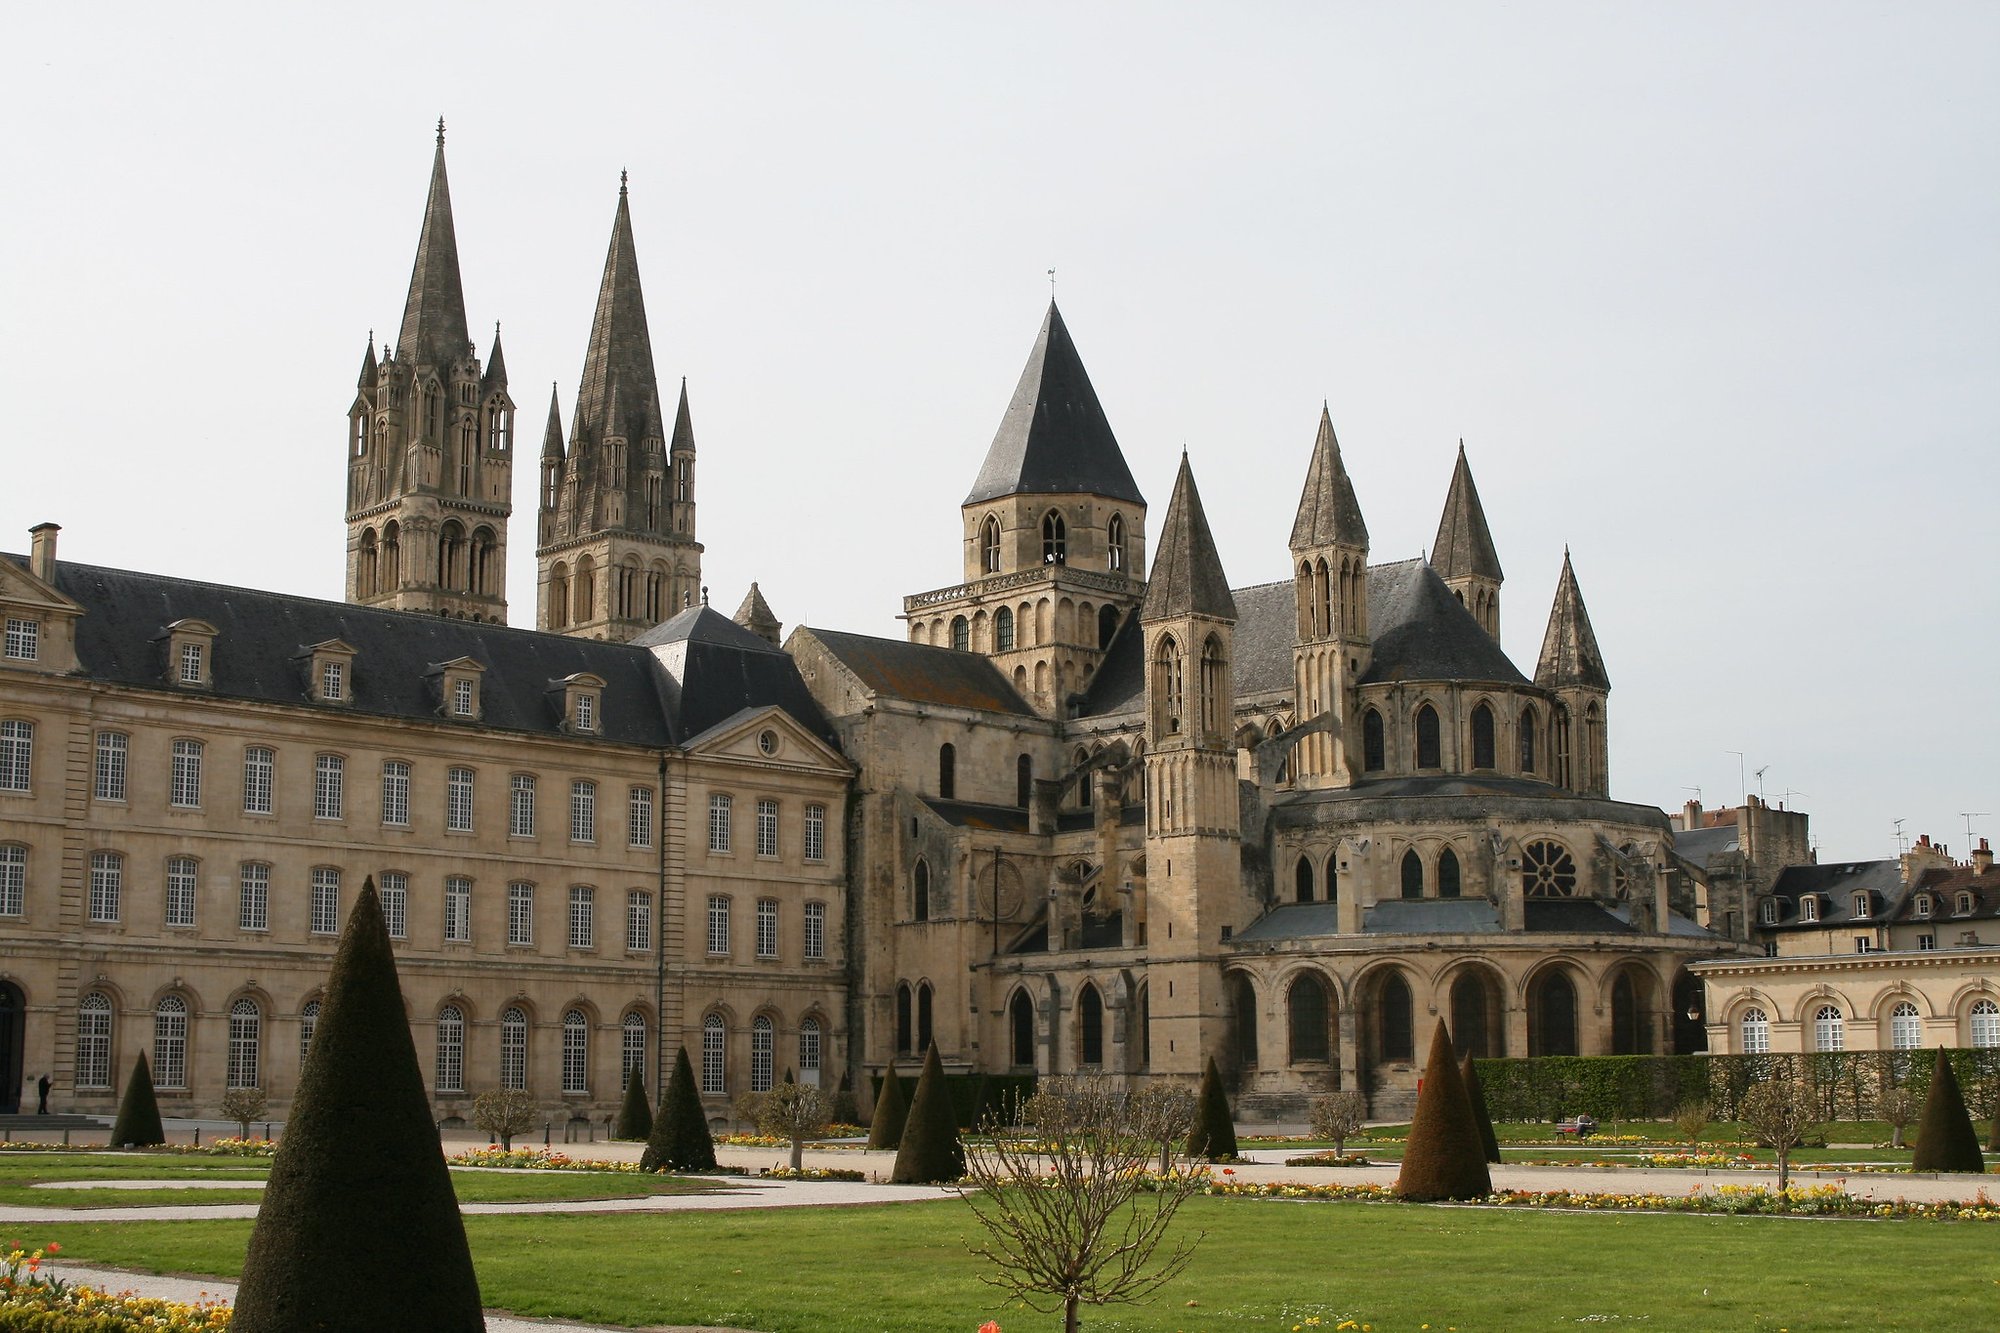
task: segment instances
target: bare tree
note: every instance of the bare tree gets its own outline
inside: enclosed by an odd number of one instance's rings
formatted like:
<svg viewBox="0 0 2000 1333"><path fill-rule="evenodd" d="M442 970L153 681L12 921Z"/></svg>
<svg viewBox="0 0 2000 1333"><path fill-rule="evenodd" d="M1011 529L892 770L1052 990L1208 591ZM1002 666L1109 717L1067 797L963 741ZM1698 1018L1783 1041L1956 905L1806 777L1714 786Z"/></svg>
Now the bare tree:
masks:
<svg viewBox="0 0 2000 1333"><path fill-rule="evenodd" d="M831 1098L817 1087L787 1082L763 1095L756 1112L759 1132L790 1140L790 1168L795 1171L802 1169L802 1158L805 1141L820 1137L830 1121Z"/></svg>
<svg viewBox="0 0 2000 1333"><path fill-rule="evenodd" d="M1673 1122L1680 1137L1691 1147L1698 1144L1711 1122L1712 1114L1710 1104L1702 1100L1694 1100L1683 1104L1676 1109Z"/></svg>
<svg viewBox="0 0 2000 1333"><path fill-rule="evenodd" d="M1788 1186L1790 1155L1819 1121L1816 1095L1810 1081L1780 1077L1764 1081L1751 1088L1742 1100L1740 1118L1762 1144L1774 1149L1779 1170L1778 1188L1781 1196Z"/></svg>
<svg viewBox="0 0 2000 1333"><path fill-rule="evenodd" d="M1878 1114L1892 1129L1892 1147L1900 1149L1905 1147L1905 1131L1910 1124L1918 1118L1923 1103L1907 1087L1893 1087L1880 1094L1877 1104Z"/></svg>
<svg viewBox="0 0 2000 1333"><path fill-rule="evenodd" d="M1036 1311L1063 1310L1066 1333L1077 1333L1079 1306L1138 1302L1183 1271L1201 1235L1179 1241L1163 1259L1156 1257L1179 1205L1206 1186L1206 1173L1193 1170L1169 1171L1155 1177L1147 1172L1156 1146L1149 1127L1141 1127L1128 1098L1096 1076L1048 1078L1022 1108L1023 1135L1012 1136L1000 1125L988 1122L986 1141L967 1144L967 1174L977 1186L966 1198L989 1238L971 1251L994 1265L983 1280L1014 1295Z"/></svg>
<svg viewBox="0 0 2000 1333"><path fill-rule="evenodd" d="M1177 1147L1183 1144L1193 1127L1198 1107L1198 1100L1193 1089L1182 1083L1157 1081L1148 1083L1127 1097L1127 1110L1137 1131L1158 1147L1161 1174L1166 1176L1172 1169L1172 1160Z"/></svg>
<svg viewBox="0 0 2000 1333"><path fill-rule="evenodd" d="M478 1094L473 1101L472 1123L499 1141L503 1150L511 1150L512 1137L530 1130L538 1114L538 1106L532 1094L523 1089L495 1089Z"/></svg>
<svg viewBox="0 0 2000 1333"><path fill-rule="evenodd" d="M224 1093L221 1106L224 1115L238 1124L241 1138L248 1139L250 1135L250 1122L264 1116L267 1108L266 1094L259 1088L231 1088Z"/></svg>
<svg viewBox="0 0 2000 1333"><path fill-rule="evenodd" d="M1334 1144L1336 1156L1344 1155L1344 1142L1359 1131L1365 1123L1367 1108L1366 1097L1358 1091L1343 1091L1313 1097L1309 1105L1309 1118L1311 1130L1315 1137L1330 1139Z"/></svg>

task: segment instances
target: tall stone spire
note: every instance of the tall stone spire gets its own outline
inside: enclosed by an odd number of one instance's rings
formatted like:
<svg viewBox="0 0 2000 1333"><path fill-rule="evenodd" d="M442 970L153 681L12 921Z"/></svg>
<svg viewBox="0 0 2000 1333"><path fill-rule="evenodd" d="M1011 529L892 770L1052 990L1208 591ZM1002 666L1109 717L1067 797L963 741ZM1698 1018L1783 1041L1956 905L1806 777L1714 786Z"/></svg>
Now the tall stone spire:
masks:
<svg viewBox="0 0 2000 1333"><path fill-rule="evenodd" d="M1290 542L1295 588L1294 686L1299 725L1330 715L1338 724L1302 738L1291 752L1290 779L1302 788L1324 787L1352 780L1354 766L1347 759L1358 743L1353 691L1372 659L1368 596L1369 537L1353 485L1346 472L1328 408L1324 402Z"/></svg>
<svg viewBox="0 0 2000 1333"><path fill-rule="evenodd" d="M966 504L971 505L1014 494L1087 494L1132 504L1144 503L1058 308L1052 300L1029 358Z"/></svg>
<svg viewBox="0 0 2000 1333"><path fill-rule="evenodd" d="M1351 480L1346 472L1328 408L1324 406L1290 542L1293 552L1338 545L1368 548L1368 534Z"/></svg>
<svg viewBox="0 0 2000 1333"><path fill-rule="evenodd" d="M692 429L686 378L682 378L679 399L670 445L672 453L693 453L695 449L695 437Z"/></svg>
<svg viewBox="0 0 2000 1333"><path fill-rule="evenodd" d="M646 402L658 392L648 324L635 247L627 187L621 175L620 191L587 348L577 405L578 433L595 442L613 434L636 440L643 436ZM630 420L609 421L613 385L619 389L617 406Z"/></svg>
<svg viewBox="0 0 2000 1333"><path fill-rule="evenodd" d="M484 369L483 384L490 390L497 387L504 389L507 379L499 325L496 320L491 350Z"/></svg>
<svg viewBox="0 0 2000 1333"><path fill-rule="evenodd" d="M1447 498L1430 556L1432 567L1492 637L1499 638L1498 600L1503 574L1461 440Z"/></svg>
<svg viewBox="0 0 2000 1333"><path fill-rule="evenodd" d="M1156 553L1141 613L1142 620L1151 621L1169 617L1195 615L1234 622L1238 613L1206 519L1187 456L1184 452L1166 517L1156 543Z"/></svg>
<svg viewBox="0 0 2000 1333"><path fill-rule="evenodd" d="M558 387L552 383L549 411L545 428L542 457L545 461L552 460L559 462L565 458L564 437L560 414Z"/></svg>
<svg viewBox="0 0 2000 1333"><path fill-rule="evenodd" d="M1536 684L1545 688L1579 686L1599 690L1609 690L1610 682L1573 569L1569 550L1565 548L1563 565L1535 675Z"/></svg>
<svg viewBox="0 0 2000 1333"><path fill-rule="evenodd" d="M467 355L470 342L445 162L443 123L440 119L427 203L396 348L397 360L443 367Z"/></svg>
<svg viewBox="0 0 2000 1333"><path fill-rule="evenodd" d="M373 332L371 329L356 387L363 393L372 395L377 386L378 366L373 339Z"/></svg>

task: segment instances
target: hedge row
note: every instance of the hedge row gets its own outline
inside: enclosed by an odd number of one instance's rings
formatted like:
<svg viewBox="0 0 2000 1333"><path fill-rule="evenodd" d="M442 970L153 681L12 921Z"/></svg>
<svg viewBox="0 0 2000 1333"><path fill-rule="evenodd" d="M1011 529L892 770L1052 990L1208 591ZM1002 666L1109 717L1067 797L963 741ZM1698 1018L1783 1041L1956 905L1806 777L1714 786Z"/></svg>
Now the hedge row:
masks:
<svg viewBox="0 0 2000 1333"><path fill-rule="evenodd" d="M975 1129L989 1118L996 1118L1005 1123L1014 1123L1018 1106L1034 1094L1037 1084L1036 1075L998 1075L980 1074L943 1074L959 1129ZM917 1078L899 1073L898 1080L908 1103L915 1093ZM871 1079L872 1090L879 1096L882 1079L878 1076Z"/></svg>
<svg viewBox="0 0 2000 1333"><path fill-rule="evenodd" d="M1706 1100L1717 1119L1736 1119L1743 1096L1753 1085L1775 1077L1804 1077L1819 1093L1822 1117L1828 1121L1877 1119L1876 1102L1881 1092L1894 1087L1908 1087L1921 1099L1927 1092L1936 1057L1931 1049L1793 1054L1569 1057L1557 1056L1482 1060L1475 1062L1493 1119L1505 1121L1554 1121L1585 1113L1602 1120L1667 1119L1683 1104ZM2000 1049L1954 1049L1946 1052L1975 1119L1991 1115L2000 1096Z"/></svg>

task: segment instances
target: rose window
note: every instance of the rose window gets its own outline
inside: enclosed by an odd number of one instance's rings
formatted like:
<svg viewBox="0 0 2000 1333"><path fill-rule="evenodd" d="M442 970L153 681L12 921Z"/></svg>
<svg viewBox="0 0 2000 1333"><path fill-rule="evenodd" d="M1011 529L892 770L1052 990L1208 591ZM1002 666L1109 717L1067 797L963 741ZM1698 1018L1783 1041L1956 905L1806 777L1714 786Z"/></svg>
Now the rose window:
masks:
<svg viewBox="0 0 2000 1333"><path fill-rule="evenodd" d="M1568 850L1558 843L1541 841L1528 844L1524 850L1523 873L1524 892L1530 897L1567 897L1573 895L1576 885L1576 869L1574 860Z"/></svg>

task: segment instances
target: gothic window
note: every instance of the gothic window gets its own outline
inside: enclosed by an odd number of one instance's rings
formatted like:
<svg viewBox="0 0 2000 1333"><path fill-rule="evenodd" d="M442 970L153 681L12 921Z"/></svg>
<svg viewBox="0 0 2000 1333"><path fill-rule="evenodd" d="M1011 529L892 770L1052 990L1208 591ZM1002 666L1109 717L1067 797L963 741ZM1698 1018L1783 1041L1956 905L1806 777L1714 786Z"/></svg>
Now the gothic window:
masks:
<svg viewBox="0 0 2000 1333"><path fill-rule="evenodd" d="M1162 736L1181 733L1184 712L1182 658L1178 644L1171 635L1162 635L1157 645L1155 659L1155 693L1159 712L1157 729Z"/></svg>
<svg viewBox="0 0 2000 1333"><path fill-rule="evenodd" d="M1531 706L1524 706L1521 711L1519 723L1519 765L1522 773L1533 773L1537 770L1536 740L1538 717L1536 710Z"/></svg>
<svg viewBox="0 0 2000 1333"><path fill-rule="evenodd" d="M458 462L458 494L468 496L473 494L473 476L477 453L473 427L468 423L461 429Z"/></svg>
<svg viewBox="0 0 2000 1333"><path fill-rule="evenodd" d="M1424 869L1422 859L1416 849L1409 849L1401 860L1401 896L1406 899L1417 899L1423 897L1424 885Z"/></svg>
<svg viewBox="0 0 2000 1333"><path fill-rule="evenodd" d="M645 523L647 528L658 530L662 504L662 478L655 475L649 475L646 480L645 495Z"/></svg>
<svg viewBox="0 0 2000 1333"><path fill-rule="evenodd" d="M1094 985L1086 984L1078 995L1077 1008L1079 1035L1079 1062L1086 1067L1102 1066L1104 1059L1103 1001Z"/></svg>
<svg viewBox="0 0 2000 1333"><path fill-rule="evenodd" d="M1535 841L1523 848L1523 888L1527 897L1569 897L1574 893L1577 879L1575 862L1569 851L1560 844L1552 841Z"/></svg>
<svg viewBox="0 0 2000 1333"><path fill-rule="evenodd" d="M929 920L930 912L930 870L926 859L918 858L913 873L913 888L912 915L913 919L920 922Z"/></svg>
<svg viewBox="0 0 2000 1333"><path fill-rule="evenodd" d="M1107 530L1107 549L1109 569L1114 572L1122 572L1126 567L1125 528L1124 521L1120 515L1114 514L1109 520Z"/></svg>
<svg viewBox="0 0 2000 1333"><path fill-rule="evenodd" d="M1204 738L1211 740L1219 739L1224 732L1227 713L1230 702L1225 696L1225 661L1219 636L1209 635L1203 642L1200 683Z"/></svg>
<svg viewBox="0 0 2000 1333"><path fill-rule="evenodd" d="M1437 712L1428 703L1418 709L1415 718L1416 764L1419 769L1435 769L1442 767L1440 728Z"/></svg>
<svg viewBox="0 0 2000 1333"><path fill-rule="evenodd" d="M1558 968L1549 970L1534 987L1530 1010L1530 1054L1539 1056L1556 1055L1578 1055L1577 1016L1577 997L1574 983L1565 972Z"/></svg>
<svg viewBox="0 0 2000 1333"><path fill-rule="evenodd" d="M1567 787L1572 786L1570 716L1567 708L1559 704L1554 708L1553 723L1553 780L1559 785Z"/></svg>
<svg viewBox="0 0 2000 1333"><path fill-rule="evenodd" d="M1016 772L1016 781L1017 785L1016 798L1017 806L1024 809L1028 808L1031 803L1033 780L1032 760L1029 755L1023 754L1017 757Z"/></svg>
<svg viewBox="0 0 2000 1333"><path fill-rule="evenodd" d="M1067 557L1066 525L1060 513L1052 510L1042 520L1043 564L1066 565Z"/></svg>
<svg viewBox="0 0 2000 1333"><path fill-rule="evenodd" d="M1313 568L1314 603L1314 625L1317 637L1322 638L1330 637L1333 633L1332 591L1328 566L1322 558Z"/></svg>
<svg viewBox="0 0 2000 1333"><path fill-rule="evenodd" d="M955 616L950 625L950 647L959 651L968 651L970 647L970 624L965 616Z"/></svg>
<svg viewBox="0 0 2000 1333"><path fill-rule="evenodd" d="M1287 1002L1290 1045L1289 1063L1322 1062L1329 1060L1329 1006L1325 984L1317 977L1308 973L1298 977L1289 988Z"/></svg>
<svg viewBox="0 0 2000 1333"><path fill-rule="evenodd" d="M1380 772L1386 768L1386 750L1383 719L1379 711L1371 708L1365 711L1363 718L1363 766L1365 772Z"/></svg>
<svg viewBox="0 0 2000 1333"><path fill-rule="evenodd" d="M488 444L489 451L500 455L508 450L509 436L507 415L503 406L496 402L489 407L487 412Z"/></svg>
<svg viewBox="0 0 2000 1333"><path fill-rule="evenodd" d="M950 743L943 743L939 751L938 792L940 799L947 800L955 799L955 746Z"/></svg>
<svg viewBox="0 0 2000 1333"><path fill-rule="evenodd" d="M554 510L557 506L558 491L560 476L560 464L553 461L544 464L542 472L542 486L541 507L546 510Z"/></svg>
<svg viewBox="0 0 2000 1333"><path fill-rule="evenodd" d="M1496 767L1495 724L1494 714L1488 705L1481 703L1475 707L1471 715L1472 767L1476 769L1491 769Z"/></svg>
<svg viewBox="0 0 2000 1333"><path fill-rule="evenodd" d="M896 992L896 1008L895 1023L896 1049L899 1054L909 1054L913 1052L914 1031L913 1008L913 993L908 983L899 983Z"/></svg>
<svg viewBox="0 0 2000 1333"><path fill-rule="evenodd" d="M927 1052L933 1042L933 992L929 982L920 982L916 989L916 1053Z"/></svg>
<svg viewBox="0 0 2000 1333"><path fill-rule="evenodd" d="M997 518L990 515L982 522L980 542L981 552L981 571L988 574L999 573L1001 566L1001 539L1000 526Z"/></svg>
<svg viewBox="0 0 2000 1333"><path fill-rule="evenodd" d="M1119 612L1114 606L1107 605L1100 608L1097 614L1098 622L1098 648L1108 648L1117 630L1119 622Z"/></svg>
<svg viewBox="0 0 2000 1333"><path fill-rule="evenodd" d="M1229 974L1227 985L1232 1033L1235 1042L1238 1065L1245 1068L1255 1067L1258 1063L1258 1044L1256 998L1250 979L1239 971Z"/></svg>
<svg viewBox="0 0 2000 1333"><path fill-rule="evenodd" d="M1399 972L1391 972L1384 980L1379 991L1377 1040L1381 1060L1385 1062L1405 1062L1414 1059L1412 996L1408 983Z"/></svg>
<svg viewBox="0 0 2000 1333"><path fill-rule="evenodd" d="M1437 896L1441 898L1458 898L1461 894L1461 874L1459 861L1453 849L1447 848L1440 853L1437 866Z"/></svg>
<svg viewBox="0 0 2000 1333"><path fill-rule="evenodd" d="M1077 796L1079 809L1091 809L1094 773L1082 772L1077 781ZM1089 761L1090 756L1088 752L1079 747L1075 756L1075 766L1080 769Z"/></svg>
<svg viewBox="0 0 2000 1333"><path fill-rule="evenodd" d="M1315 896L1315 876L1312 862L1309 857L1301 855L1298 860L1295 873L1295 894L1297 902L1312 902Z"/></svg>
<svg viewBox="0 0 2000 1333"><path fill-rule="evenodd" d="M1011 1063L1017 1068L1032 1068L1035 1064L1035 1028L1033 1003L1025 991L1017 990L1009 1004L1010 1054Z"/></svg>

